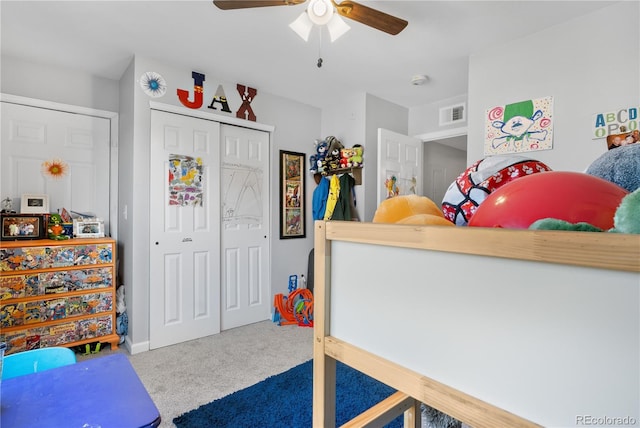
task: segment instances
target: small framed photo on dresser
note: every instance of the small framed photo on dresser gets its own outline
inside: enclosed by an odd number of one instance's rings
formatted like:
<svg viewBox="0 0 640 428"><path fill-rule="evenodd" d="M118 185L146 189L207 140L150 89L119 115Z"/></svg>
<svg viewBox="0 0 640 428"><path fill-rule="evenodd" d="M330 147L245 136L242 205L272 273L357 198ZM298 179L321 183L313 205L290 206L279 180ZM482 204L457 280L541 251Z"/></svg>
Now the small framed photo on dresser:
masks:
<svg viewBox="0 0 640 428"><path fill-rule="evenodd" d="M46 228L46 216L34 214L0 214L0 224L1 222L0 239L3 241L27 240L38 239L44 239Z"/></svg>
<svg viewBox="0 0 640 428"><path fill-rule="evenodd" d="M36 194L23 194L21 197L21 206L20 213L25 214L49 214L49 200L48 195Z"/></svg>
<svg viewBox="0 0 640 428"><path fill-rule="evenodd" d="M100 219L73 219L73 233L76 238L100 238L105 236L104 231L104 222Z"/></svg>

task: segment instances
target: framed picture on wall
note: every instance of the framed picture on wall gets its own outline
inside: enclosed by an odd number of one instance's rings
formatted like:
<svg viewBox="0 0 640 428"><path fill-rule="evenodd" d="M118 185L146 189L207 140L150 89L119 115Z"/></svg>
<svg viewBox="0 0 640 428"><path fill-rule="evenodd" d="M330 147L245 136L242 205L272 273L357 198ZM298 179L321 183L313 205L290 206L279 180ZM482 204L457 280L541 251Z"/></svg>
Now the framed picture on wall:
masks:
<svg viewBox="0 0 640 428"><path fill-rule="evenodd" d="M304 238L306 235L305 223L306 219L305 212L305 184L304 180L305 164L305 154L296 152L285 151L281 150L280 153L280 239L297 238Z"/></svg>

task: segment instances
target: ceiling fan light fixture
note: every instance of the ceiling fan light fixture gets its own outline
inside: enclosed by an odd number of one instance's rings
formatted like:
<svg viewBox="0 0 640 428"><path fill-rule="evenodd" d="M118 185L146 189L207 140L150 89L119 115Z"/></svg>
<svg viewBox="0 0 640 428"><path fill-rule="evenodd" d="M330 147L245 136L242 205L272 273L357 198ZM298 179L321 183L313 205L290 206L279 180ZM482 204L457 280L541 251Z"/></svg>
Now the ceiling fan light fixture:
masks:
<svg viewBox="0 0 640 428"><path fill-rule="evenodd" d="M311 21L317 25L324 25L328 23L331 19L334 13L334 8L330 0L311 0L307 8L307 12Z"/></svg>
<svg viewBox="0 0 640 428"><path fill-rule="evenodd" d="M306 12L303 12L296 20L288 26L299 35L305 42L308 41L310 33L313 27L313 23Z"/></svg>
<svg viewBox="0 0 640 428"><path fill-rule="evenodd" d="M329 32L331 42L333 42L346 33L350 28L350 27L339 15L335 14L332 18L327 24L327 28Z"/></svg>
<svg viewBox="0 0 640 428"><path fill-rule="evenodd" d="M326 25L329 33L331 42L335 41L350 29L350 26L336 13L331 0L311 0L306 10L293 22L288 26L294 31L304 40L308 41L312 29L314 25L322 26Z"/></svg>

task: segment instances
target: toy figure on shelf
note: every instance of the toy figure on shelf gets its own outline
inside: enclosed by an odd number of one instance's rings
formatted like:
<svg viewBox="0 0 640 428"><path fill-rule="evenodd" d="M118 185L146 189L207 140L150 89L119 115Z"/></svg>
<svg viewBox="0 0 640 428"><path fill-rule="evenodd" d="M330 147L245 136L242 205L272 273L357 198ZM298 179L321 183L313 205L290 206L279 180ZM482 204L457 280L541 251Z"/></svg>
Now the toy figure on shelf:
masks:
<svg viewBox="0 0 640 428"><path fill-rule="evenodd" d="M2 200L2 213L5 213L12 214L16 212L13 210L12 209L12 202L11 198L8 197Z"/></svg>
<svg viewBox="0 0 640 428"><path fill-rule="evenodd" d="M64 234L64 228L62 224L62 217L58 214L51 214L48 225L48 235L49 239L56 240L64 240L69 239L69 236Z"/></svg>
<svg viewBox="0 0 640 428"><path fill-rule="evenodd" d="M328 148L328 143L324 140L316 140L315 144L316 150L316 154L310 156L310 171L317 173L322 172L322 164Z"/></svg>
<svg viewBox="0 0 640 428"><path fill-rule="evenodd" d="M353 149L353 154L349 160L353 167L357 167L362 166L363 162L363 148L361 145L357 144L353 146L352 151Z"/></svg>
<svg viewBox="0 0 640 428"><path fill-rule="evenodd" d="M322 173L326 175L327 174L332 171L339 169L340 165L340 152L344 147L342 143L336 138L332 136L328 136L325 140L328 144L328 150L326 155L322 163Z"/></svg>
<svg viewBox="0 0 640 428"><path fill-rule="evenodd" d="M341 157L339 162L341 170L342 169L351 168L352 164L351 159L355 152L353 148L343 148L340 152Z"/></svg>

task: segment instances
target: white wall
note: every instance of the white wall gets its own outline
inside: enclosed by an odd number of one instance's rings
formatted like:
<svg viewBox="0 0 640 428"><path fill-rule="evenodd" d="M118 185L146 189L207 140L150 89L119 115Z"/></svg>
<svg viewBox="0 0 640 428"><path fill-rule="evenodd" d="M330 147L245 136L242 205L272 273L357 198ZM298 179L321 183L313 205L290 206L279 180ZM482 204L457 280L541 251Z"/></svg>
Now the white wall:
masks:
<svg viewBox="0 0 640 428"><path fill-rule="evenodd" d="M520 39L514 40L471 56L469 74L468 164L483 157L483 138L484 118L486 109L528 99L550 96L554 96L554 141L552 150L529 152L531 156L544 162L554 170L584 171L599 155L606 151L606 144L601 140L591 140L593 114L639 105L640 96L640 10L640 3L636 1L619 2L593 13Z"/></svg>
<svg viewBox="0 0 640 428"><path fill-rule="evenodd" d="M2 55L0 63L1 74L0 85L0 93L16 95L30 98L44 100L114 112L118 112L118 81L108 79L73 70L66 69L44 64L29 62L13 57Z"/></svg>
<svg viewBox="0 0 640 428"><path fill-rule="evenodd" d="M127 314L130 321L128 333L125 344L130 351L134 348L132 338L143 336L148 332L149 324L148 312L146 318L135 310L136 305L143 301L148 301L148 287L134 280L134 267L141 262L140 254L134 252L134 243L137 239L135 226L136 214L132 202L135 189L133 185L134 181L134 167L136 159L134 155L134 92L131 88L135 86L134 75L134 63L131 62L121 78L119 88L119 152L118 222L119 226L118 241L118 249L119 273L121 277L120 283L125 285L125 301L127 305Z"/></svg>
<svg viewBox="0 0 640 428"><path fill-rule="evenodd" d="M464 103L466 108L465 117L468 117L468 111L467 94L461 94L461 95L432 103L410 108L408 118L408 135L413 136L441 131L467 126L467 121L462 121L452 125L448 125L440 126L439 119L440 109L443 108Z"/></svg>
<svg viewBox="0 0 640 428"><path fill-rule="evenodd" d="M364 144L365 132L364 130L366 118L366 96L363 92L359 94L350 95L343 98L329 109L322 110L321 127L322 138L332 135L339 139L346 147L351 147L356 144Z"/></svg>

